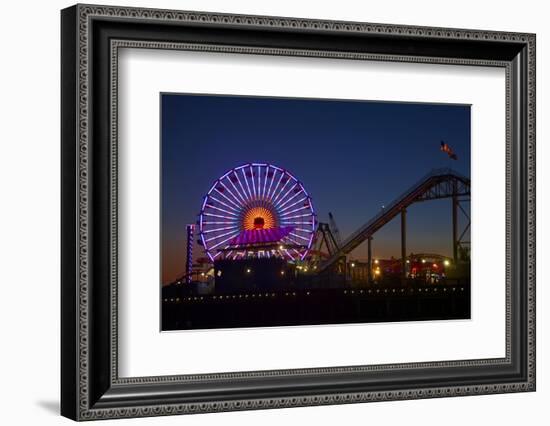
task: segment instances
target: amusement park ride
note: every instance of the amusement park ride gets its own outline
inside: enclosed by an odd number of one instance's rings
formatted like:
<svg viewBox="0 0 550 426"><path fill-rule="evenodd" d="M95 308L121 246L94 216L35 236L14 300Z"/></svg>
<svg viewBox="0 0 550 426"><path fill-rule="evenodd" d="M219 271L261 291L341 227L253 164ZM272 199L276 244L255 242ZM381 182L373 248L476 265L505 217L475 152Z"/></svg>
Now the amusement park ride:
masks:
<svg viewBox="0 0 550 426"><path fill-rule="evenodd" d="M364 280L367 284L376 279L375 274L379 267L372 262L372 241L375 233L397 216L401 216L401 258L396 260L391 268L404 280L414 275L414 271L423 267L422 263L429 259L429 264L442 269L452 263L458 265L460 253L470 242L465 240L470 226L469 210L462 207L470 201L470 179L450 169L434 169L413 185L347 238L342 241L333 215L329 212L329 223L318 222L311 197L300 180L286 169L268 163L248 163L230 170L214 182L204 197L196 225L187 225L187 254L186 275L176 281L191 284L198 275L193 265L193 248L196 237L207 258L207 268L202 271L202 281L213 281L215 292L226 292L246 290L284 288L296 284L307 271L309 276L325 282L332 280L339 282L354 275L349 271L357 264L348 260L350 253L367 240L368 255ZM414 203L451 197L453 255L452 259L436 255L407 255L407 208ZM464 215L466 224L459 235L459 213Z"/></svg>

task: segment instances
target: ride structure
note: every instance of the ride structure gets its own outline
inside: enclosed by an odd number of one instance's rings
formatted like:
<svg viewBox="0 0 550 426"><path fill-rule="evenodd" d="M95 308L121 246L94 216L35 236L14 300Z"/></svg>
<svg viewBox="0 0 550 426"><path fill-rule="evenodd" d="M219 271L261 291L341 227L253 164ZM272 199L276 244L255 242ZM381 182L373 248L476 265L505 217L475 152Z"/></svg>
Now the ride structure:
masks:
<svg viewBox="0 0 550 426"><path fill-rule="evenodd" d="M338 245L338 249L318 265L318 271L322 272L331 269L341 270L346 264L346 256L364 242L368 242L368 260L369 270L372 270L372 245L373 235L385 225L397 216L401 215L401 269L403 278L406 278L407 272L406 216L408 207L414 203L437 199L452 198L452 226L453 262L457 264L459 250L470 244L464 239L470 227L470 218L466 211L461 204L470 202L470 179L451 169L443 168L441 169L433 169L388 205L384 206L379 213L372 218ZM466 219L466 223L462 232L458 235L459 221L459 212L462 212Z"/></svg>
<svg viewBox="0 0 550 426"><path fill-rule="evenodd" d="M198 242L204 247L205 259L213 266L212 275L216 282L228 281L227 273L222 279L223 271L242 271L234 279L251 281L252 275L259 277L259 268L268 270L272 281L288 280L307 271L311 274L318 275L329 274L331 280L341 281L339 275L348 276L348 255L366 240L368 245L367 260L368 282L373 280L372 243L375 233L397 216L401 218L401 257L395 260L400 264L400 273L403 279L407 278L414 260L407 252L407 208L416 203L435 199L452 198L452 240L453 254L449 261L456 266L468 251L469 243L466 239L470 225L469 210L462 205L470 202L470 179L451 169L433 169L348 237L341 240L333 215L329 213L329 223L318 222L310 195L302 183L288 170L269 163L248 163L230 170L214 181L203 200L196 227L188 230L188 241L192 239L193 231L198 235ZM189 282L192 271L188 261L186 275ZM461 213L466 220L458 221ZM459 225L463 225L463 230L459 234ZM188 260L192 247L188 246ZM291 265L290 269L285 268L287 263ZM256 259L262 262L251 262Z"/></svg>
<svg viewBox="0 0 550 426"><path fill-rule="evenodd" d="M235 260L253 257L281 258L291 262L305 259L312 246L316 227L316 217L311 198L304 186L296 177L287 170L272 164L262 163L248 163L230 170L217 179L204 197L198 220L198 231L200 242L212 262L220 258Z"/></svg>

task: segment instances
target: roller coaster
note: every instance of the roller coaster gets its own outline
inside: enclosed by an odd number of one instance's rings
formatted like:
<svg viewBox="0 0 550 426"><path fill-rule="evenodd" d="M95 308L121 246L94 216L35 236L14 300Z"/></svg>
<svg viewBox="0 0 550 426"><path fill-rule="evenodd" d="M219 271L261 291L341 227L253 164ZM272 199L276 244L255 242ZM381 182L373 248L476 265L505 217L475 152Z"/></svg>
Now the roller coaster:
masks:
<svg viewBox="0 0 550 426"><path fill-rule="evenodd" d="M470 218L468 212L460 205L470 201L470 179L449 168L441 168L432 170L390 203L381 209L381 211L364 224L347 238L339 243L331 234L330 225L319 223L317 241L324 241L329 253L328 258L320 260L317 266L319 274L328 269L343 259L361 244L366 241L368 242L368 264L372 264L372 253L371 244L373 235L385 225L397 216L401 214L401 254L402 270L405 274L406 266L406 218L407 208L415 203L431 200L452 198L452 222L453 258L456 264L458 257L458 251L460 247L470 243L464 239L470 226ZM459 211L468 219L465 226L459 236L458 229L458 222Z"/></svg>

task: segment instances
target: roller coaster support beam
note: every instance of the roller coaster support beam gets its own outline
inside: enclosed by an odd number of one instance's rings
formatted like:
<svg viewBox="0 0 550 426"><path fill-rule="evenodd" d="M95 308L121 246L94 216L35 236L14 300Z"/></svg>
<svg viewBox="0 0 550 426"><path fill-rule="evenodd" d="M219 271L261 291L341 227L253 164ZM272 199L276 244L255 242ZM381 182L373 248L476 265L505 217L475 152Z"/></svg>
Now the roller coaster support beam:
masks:
<svg viewBox="0 0 550 426"><path fill-rule="evenodd" d="M407 277L406 264L406 215L407 211L404 207L401 211L401 271L402 281L405 281Z"/></svg>
<svg viewBox="0 0 550 426"><path fill-rule="evenodd" d="M453 259L454 265L457 265L458 257L458 205L459 207L458 197L455 195L453 195L452 200L452 230L453 252Z"/></svg>
<svg viewBox="0 0 550 426"><path fill-rule="evenodd" d="M367 240L368 242L367 264L368 268L367 277L367 282L370 284L372 281L372 236L369 236Z"/></svg>

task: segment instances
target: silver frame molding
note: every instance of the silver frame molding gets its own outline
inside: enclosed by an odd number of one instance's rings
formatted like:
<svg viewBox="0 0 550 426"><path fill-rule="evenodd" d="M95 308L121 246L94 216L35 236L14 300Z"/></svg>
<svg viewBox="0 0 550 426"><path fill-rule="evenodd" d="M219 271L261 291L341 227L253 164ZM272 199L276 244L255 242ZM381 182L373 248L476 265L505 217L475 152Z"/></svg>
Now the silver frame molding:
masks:
<svg viewBox="0 0 550 426"><path fill-rule="evenodd" d="M75 420L86 420L377 401L528 391L535 391L535 35L530 34L254 16L84 5L77 5L62 11L62 391L62 414ZM119 378L118 371L117 278L117 172L118 54L120 48L184 50L283 56L302 56L349 60L387 61L500 67L506 70L506 354L504 358L421 363L328 367L324 368L149 377Z"/></svg>

